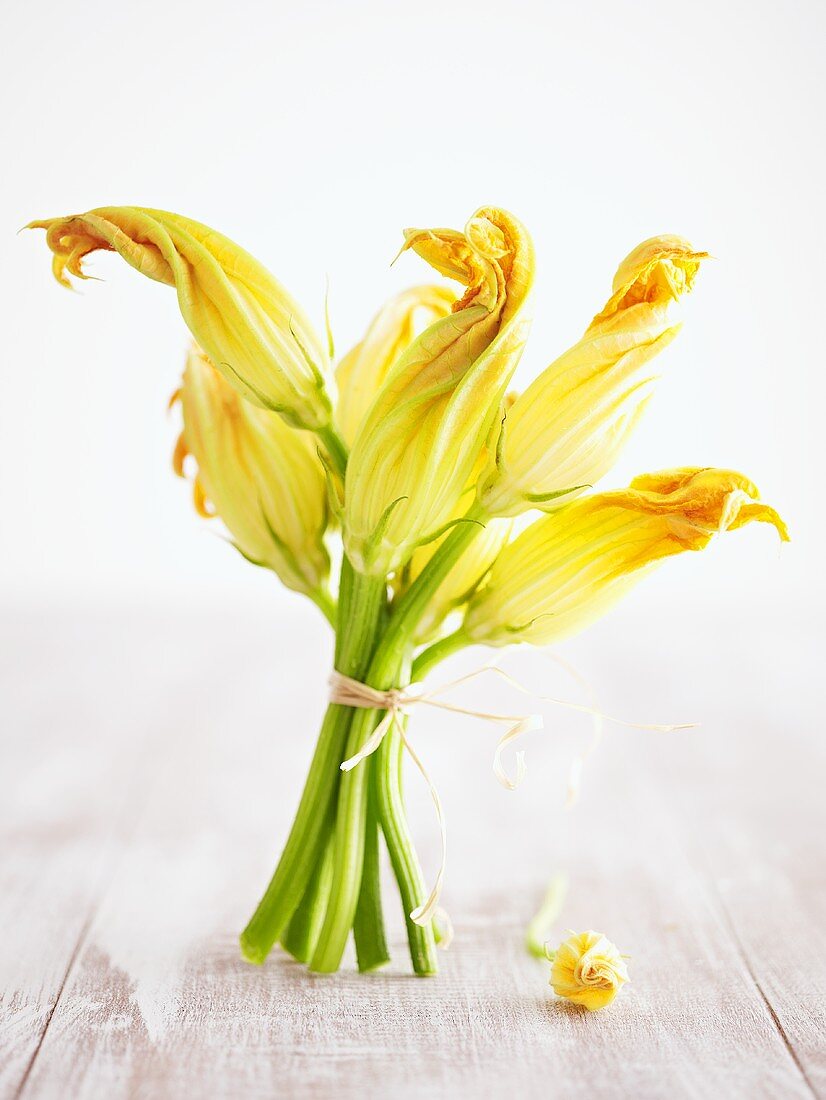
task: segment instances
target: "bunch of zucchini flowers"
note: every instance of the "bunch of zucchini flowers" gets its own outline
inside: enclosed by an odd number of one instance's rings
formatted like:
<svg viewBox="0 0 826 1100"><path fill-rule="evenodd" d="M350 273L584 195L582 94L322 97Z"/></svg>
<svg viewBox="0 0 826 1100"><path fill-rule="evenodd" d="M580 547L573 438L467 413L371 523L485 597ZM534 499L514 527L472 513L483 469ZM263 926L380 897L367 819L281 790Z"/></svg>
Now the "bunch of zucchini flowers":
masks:
<svg viewBox="0 0 826 1100"><path fill-rule="evenodd" d="M654 237L637 246L619 265L608 300L579 339L514 396L507 389L529 337L534 248L525 227L504 209L483 206L462 229L408 229L403 243L447 281L401 292L378 312L361 341L336 363L328 323L323 338L288 291L254 258L215 230L176 214L137 207L108 207L31 224L45 230L58 281L84 277L83 262L95 250L115 251L141 274L175 288L181 313L194 338L178 392L184 426L175 453L175 470L195 466L194 497L199 513L220 518L240 553L316 603L335 630L334 665L339 674L383 692L420 681L444 658L466 646L549 645L588 624L665 557L706 547L714 535L756 521L771 523L785 541L786 526L746 477L730 470L691 466L638 476L626 489L593 492L637 424L653 390L652 360L677 334L674 305L691 288L705 255L677 236ZM382 836L401 895L413 972L422 976L437 972L436 945L444 933L433 892L428 894L407 821L402 786L402 735L396 726L350 771L340 769L367 743L382 713L332 702L325 715L295 819L272 879L240 939L244 958L262 964L276 943L315 972L336 972L352 932L361 971L371 971L389 960L379 888ZM330 542L341 540L339 583L331 588Z"/></svg>

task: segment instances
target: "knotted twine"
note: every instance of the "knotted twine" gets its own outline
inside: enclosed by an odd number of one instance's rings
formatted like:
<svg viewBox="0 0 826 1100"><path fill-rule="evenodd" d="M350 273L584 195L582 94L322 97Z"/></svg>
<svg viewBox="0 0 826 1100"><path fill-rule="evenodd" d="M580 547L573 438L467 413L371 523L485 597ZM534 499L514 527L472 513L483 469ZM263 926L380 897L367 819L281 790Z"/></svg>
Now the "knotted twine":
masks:
<svg viewBox="0 0 826 1100"><path fill-rule="evenodd" d="M525 752L520 750L515 753L515 774L511 777L503 766L502 755L506 747L525 733L544 728L542 716L537 714L510 715L467 708L442 700L441 695L488 672L494 672L517 690L537 700L588 714L594 719L594 737L590 746L573 761L569 772L567 806L573 805L577 798L584 764L598 746L604 720L626 727L667 733L695 727L696 723L668 724L646 724L626 721L604 714L594 705L580 704L533 692L492 661L461 677L428 691L418 685L380 690L334 670L330 676L330 702L358 709L384 710L384 716L358 751L339 765L342 771L350 771L377 750L391 728L397 731L405 748L426 783L435 808L440 835L441 858L438 872L428 899L410 913L410 920L423 927L437 917L445 924L440 943L443 950L449 946L453 933L448 915L439 905L447 858L447 835L444 811L438 791L426 768L408 740L403 720L414 706L426 706L508 727L497 742L493 760L493 771L498 781L508 790L516 790L526 775ZM590 688L579 674L559 658L554 658L582 684L593 698Z"/></svg>

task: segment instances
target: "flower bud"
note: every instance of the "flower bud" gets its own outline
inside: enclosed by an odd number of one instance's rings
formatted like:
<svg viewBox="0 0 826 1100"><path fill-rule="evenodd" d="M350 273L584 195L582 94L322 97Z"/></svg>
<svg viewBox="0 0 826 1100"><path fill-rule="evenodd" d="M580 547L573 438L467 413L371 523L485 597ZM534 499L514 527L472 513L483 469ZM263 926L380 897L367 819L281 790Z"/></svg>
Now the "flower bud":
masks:
<svg viewBox="0 0 826 1100"><path fill-rule="evenodd" d="M578 631L607 610L655 563L682 551L703 549L716 533L735 529L753 521L772 523L783 541L789 540L786 528L777 511L759 502L756 487L738 472L709 468L683 468L637 477L629 488L586 497L534 522L498 556L485 586L471 599L463 628L470 641L503 646L518 641L546 646Z"/></svg>
<svg viewBox="0 0 826 1100"><path fill-rule="evenodd" d="M605 1007L614 999L622 987L629 979L625 961L615 945L602 934L591 931L573 935L561 944L553 956L550 982L556 994L591 1011Z"/></svg>
<svg viewBox="0 0 826 1100"><path fill-rule="evenodd" d="M323 539L327 521L326 480L313 437L290 427L279 415L246 402L196 347L188 355L180 390L174 396L181 401L184 424L173 459L176 472L183 477L185 459L190 454L198 465L193 487L196 508L204 517L219 516L239 551L253 563L272 569L287 587L317 598L325 589L330 563Z"/></svg>
<svg viewBox="0 0 826 1100"><path fill-rule="evenodd" d="M46 228L48 244L54 254L53 272L60 283L70 286L66 272L84 279L83 262L88 254L100 249L114 251L145 276L176 287L181 314L193 335L213 363L248 401L279 413L294 425L314 430L326 428L331 418L329 356L299 305L260 263L229 239L203 225L173 213L134 207L105 207L81 215L31 222L29 228Z"/></svg>
<svg viewBox="0 0 826 1100"><path fill-rule="evenodd" d="M514 515L535 507L553 508L571 500L571 493L591 486L609 470L637 422L650 395L654 379L647 364L674 338L680 327L669 318L669 305L692 287L700 263L708 254L693 251L687 241L668 236L653 238L637 247L621 264L614 279L612 297L593 321L580 341L542 372L518 399L504 423L497 453L491 460L480 484L480 503L490 515Z"/></svg>
<svg viewBox="0 0 826 1100"><path fill-rule="evenodd" d="M422 331L436 321L450 314L457 295L450 288L438 286L420 286L403 291L388 302L373 319L363 339L340 361L336 372L339 394L336 412L337 425L345 441L351 445L366 413L399 357Z"/></svg>
<svg viewBox="0 0 826 1100"><path fill-rule="evenodd" d="M407 230L405 242L440 272L467 286L465 294L453 307L453 312L427 329L398 360L362 422L354 442L346 477L344 533L346 552L357 569L367 574L385 574L401 568L416 547L437 536L451 518L501 406L507 384L524 346L528 325L525 306L533 278L533 249L527 233L517 220L498 208L480 209L462 232L447 230Z"/></svg>

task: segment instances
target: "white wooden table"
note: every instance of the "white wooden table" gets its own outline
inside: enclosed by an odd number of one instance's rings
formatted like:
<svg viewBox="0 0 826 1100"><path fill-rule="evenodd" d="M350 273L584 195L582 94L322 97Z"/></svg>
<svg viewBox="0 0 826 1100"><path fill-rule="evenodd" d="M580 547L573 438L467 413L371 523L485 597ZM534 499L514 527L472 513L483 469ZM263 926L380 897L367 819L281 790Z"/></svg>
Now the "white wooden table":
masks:
<svg viewBox="0 0 826 1100"><path fill-rule="evenodd" d="M589 737L588 719L543 706L548 731L530 735L527 780L514 794L497 787L489 767L494 734L471 720L420 714L411 730L441 790L449 821L450 859L444 899L457 930L438 979L416 980L405 973L401 916L388 884L386 907L398 950L393 968L362 978L351 961L339 976L311 976L278 952L260 969L240 961L236 937L273 866L292 815L321 710L328 643L296 604L296 627L260 616L8 614L2 629L2 790L0 794L0 1096L25 1098L222 1097L806 1097L826 1095L826 874L824 843L826 728L815 656L815 617L773 626L722 620L703 642L700 613L658 637L649 618L615 617L563 651L596 684L605 710L642 721L703 720L699 730L667 735L612 729L587 769L579 807L562 810L567 764ZM547 985L548 967L524 953L522 935L549 877L564 870L570 895L552 936L594 926L629 952L632 982L610 1009L590 1015L555 1000ZM411 813L428 874L435 870L437 838L426 793L410 774ZM575 698L578 690L540 656L507 664L547 692ZM512 711L535 707L502 685L476 683L464 697ZM449 665L446 674L471 667L479 655Z"/></svg>

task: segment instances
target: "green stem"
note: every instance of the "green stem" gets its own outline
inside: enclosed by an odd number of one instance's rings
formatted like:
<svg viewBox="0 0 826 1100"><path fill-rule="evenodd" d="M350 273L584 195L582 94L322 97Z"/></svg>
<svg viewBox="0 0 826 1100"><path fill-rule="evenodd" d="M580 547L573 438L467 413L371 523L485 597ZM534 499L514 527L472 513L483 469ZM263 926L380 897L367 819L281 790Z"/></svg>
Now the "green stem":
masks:
<svg viewBox="0 0 826 1100"><path fill-rule="evenodd" d="M479 504L475 503L468 512L461 523L454 527L437 549L420 574L394 607L386 630L371 665L371 669L381 661L400 661L411 642L420 619L438 589L460 557L484 527L487 516Z"/></svg>
<svg viewBox="0 0 826 1100"><path fill-rule="evenodd" d="M306 890L281 939L281 946L299 962L306 963L311 955L316 943L329 899L332 880L332 844L326 843L321 858L313 872ZM332 834L333 816L331 813L326 828L328 837Z"/></svg>
<svg viewBox="0 0 826 1100"><path fill-rule="evenodd" d="M293 826L275 872L253 916L241 935L241 951L248 961L261 964L280 937L302 898L328 838L325 824L339 788L339 766L344 754L353 713L350 708L335 704L328 707ZM386 586L383 578L367 578L355 573L344 558L339 597L343 629L337 633L335 667L346 675L360 679L364 677L375 643L375 638L386 604Z"/></svg>
<svg viewBox="0 0 826 1100"><path fill-rule="evenodd" d="M317 436L323 444L333 467L342 479L344 478L348 459L348 450L345 443L334 426L331 425L316 432Z"/></svg>
<svg viewBox="0 0 826 1100"><path fill-rule="evenodd" d="M350 771L342 773L340 778L335 837L333 882L330 902L316 948L310 961L310 970L327 973L336 971L339 967L348 935L353 925L362 881L370 768L363 762ZM354 714L345 751L340 759L349 758L357 752L372 731L376 720L376 713L371 710L359 709Z"/></svg>
<svg viewBox="0 0 826 1100"><path fill-rule="evenodd" d="M435 941L432 922L425 927L416 923L409 917L426 895L426 887L406 816L402 785L403 741L397 729L391 727L377 751L378 786L382 828L401 895L411 960L416 976L427 976L436 974L438 970Z"/></svg>
<svg viewBox="0 0 826 1100"><path fill-rule="evenodd" d="M424 929L410 919L410 913L420 904L425 891L425 886L412 838L407 823L403 794L403 744L396 730L391 730L379 750L382 784L382 825L402 898L411 957L415 973L422 976L433 974L437 972L436 957L432 947L441 941L442 935L437 923L433 922L430 929ZM468 639L460 629L427 647L413 662L410 675L410 683L422 682L436 665L468 644Z"/></svg>
<svg viewBox="0 0 826 1100"><path fill-rule="evenodd" d="M421 902L426 888L406 818L403 790L402 766L403 762L403 743L397 731L391 730L378 750L382 817L382 826L402 898L411 957L415 973L422 976L436 973L437 967L433 944L438 945L442 937L435 921L428 930L410 920L410 914ZM446 658L470 643L461 628L429 646L413 662L409 679L411 684L425 679L431 670Z"/></svg>
<svg viewBox="0 0 826 1100"><path fill-rule="evenodd" d="M335 600L327 588L320 588L309 595L312 600L320 610L335 632L337 625L337 605Z"/></svg>
<svg viewBox="0 0 826 1100"><path fill-rule="evenodd" d="M454 632L433 643L419 654L414 660L411 671L410 683L422 682L434 667L449 656L471 644L470 640L461 627Z"/></svg>
<svg viewBox="0 0 826 1100"><path fill-rule="evenodd" d="M527 951L536 958L549 958L545 942L562 909L568 889L568 880L564 874L557 874L549 884L541 906L530 922L526 931L525 944Z"/></svg>
<svg viewBox="0 0 826 1100"><path fill-rule="evenodd" d="M364 762L370 771L369 782L363 870L360 891L353 926L353 931L359 968L360 972L370 972L388 963L390 958L385 935L380 888L380 866L379 823L376 786L376 765L372 759Z"/></svg>
<svg viewBox="0 0 826 1100"><path fill-rule="evenodd" d="M310 963L311 970L330 973L338 969L355 914L362 875L369 770L360 765L341 776L337 816L332 894L319 940ZM463 522L457 525L444 540L392 613L386 630L372 659L364 681L379 690L387 690L397 684L419 620L432 597L455 563L483 526L484 512L475 504ZM405 852L405 857L397 859L397 879L402 896L415 899L413 909L424 901L421 872L413 873L418 863L404 818L404 807L397 801L387 803L392 819L388 819L388 830ZM375 712L361 709L353 718L346 750L348 758L358 752L374 728ZM347 622L346 614L342 613L341 622Z"/></svg>

